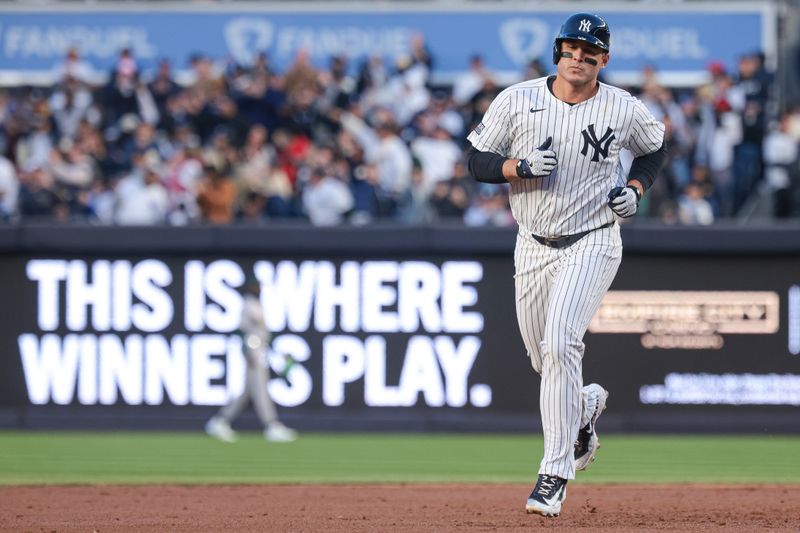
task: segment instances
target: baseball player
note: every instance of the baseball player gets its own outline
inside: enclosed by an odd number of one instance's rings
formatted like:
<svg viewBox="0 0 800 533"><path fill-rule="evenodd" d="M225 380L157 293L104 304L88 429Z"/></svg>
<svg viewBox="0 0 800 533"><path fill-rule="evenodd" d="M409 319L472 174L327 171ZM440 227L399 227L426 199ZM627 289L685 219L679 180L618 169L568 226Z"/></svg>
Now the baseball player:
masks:
<svg viewBox="0 0 800 533"><path fill-rule="evenodd" d="M642 102L622 90L598 81L598 73L609 64L610 54L610 30L605 20L595 14L579 13L567 18L554 41L553 60L557 67L557 75L521 82L502 91L491 104L479 125L469 135L468 167L475 178L486 183L510 183L510 204L519 228L514 255L516 307L519 328L534 370L541 375L540 407L544 438L544 452L535 486L526 502L526 512L557 517L565 497L567 482L592 461L599 446L595 425L609 395L599 384L582 385L583 335L617 272L622 252L620 230L615 218L635 215L641 197L651 185L666 158L664 126L653 117ZM624 175L619 159L621 149L628 149L635 156L628 176Z"/></svg>
<svg viewBox="0 0 800 533"><path fill-rule="evenodd" d="M264 439L273 442L290 442L296 440L296 432L282 424L278 419L276 408L267 391L267 385L269 378L269 366L265 359L266 350L269 345L271 333L266 329L260 297L260 282L252 278L243 287L244 298L242 314L239 329L243 339L243 351L247 362L245 387L241 395L220 410L218 414L209 420L205 427L206 433L225 442L235 442L237 438L236 432L231 427L231 423L251 401L260 420L264 426Z"/></svg>

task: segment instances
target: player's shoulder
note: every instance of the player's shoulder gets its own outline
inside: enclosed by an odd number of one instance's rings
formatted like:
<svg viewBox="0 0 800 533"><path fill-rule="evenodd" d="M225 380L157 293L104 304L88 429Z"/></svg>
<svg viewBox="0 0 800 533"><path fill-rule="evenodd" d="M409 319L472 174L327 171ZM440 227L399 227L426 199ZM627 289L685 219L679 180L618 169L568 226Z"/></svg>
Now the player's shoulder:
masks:
<svg viewBox="0 0 800 533"><path fill-rule="evenodd" d="M526 92L531 90L538 89L546 85L547 77L535 78L537 79L526 80L509 86L498 94L498 98L502 96L505 98L511 97L522 92Z"/></svg>
<svg viewBox="0 0 800 533"><path fill-rule="evenodd" d="M642 102L639 98L633 95L628 91L622 88L611 85L601 82L599 82L601 90L605 93L607 98L623 103L634 104Z"/></svg>

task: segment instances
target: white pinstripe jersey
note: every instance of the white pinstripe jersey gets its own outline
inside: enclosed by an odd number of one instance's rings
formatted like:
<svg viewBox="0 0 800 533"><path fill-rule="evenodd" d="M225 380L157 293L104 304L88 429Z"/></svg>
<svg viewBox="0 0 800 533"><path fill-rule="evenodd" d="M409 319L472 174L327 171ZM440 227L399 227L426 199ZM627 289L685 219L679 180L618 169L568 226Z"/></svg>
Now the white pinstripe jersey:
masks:
<svg viewBox="0 0 800 533"><path fill-rule="evenodd" d="M620 149L627 148L636 157L654 152L662 146L665 125L655 119L643 103L624 90L602 83L594 97L572 106L556 98L547 87L547 78L543 77L514 85L501 92L492 103L478 126L469 134L468 139L476 149L515 159L526 158L549 137L553 138L551 149L557 153L558 165L548 177L518 180L511 186L510 204L515 218L523 230L542 236L556 237L593 229L614 220L614 214L607 206L607 194L614 186L623 186L626 181L619 158Z"/></svg>

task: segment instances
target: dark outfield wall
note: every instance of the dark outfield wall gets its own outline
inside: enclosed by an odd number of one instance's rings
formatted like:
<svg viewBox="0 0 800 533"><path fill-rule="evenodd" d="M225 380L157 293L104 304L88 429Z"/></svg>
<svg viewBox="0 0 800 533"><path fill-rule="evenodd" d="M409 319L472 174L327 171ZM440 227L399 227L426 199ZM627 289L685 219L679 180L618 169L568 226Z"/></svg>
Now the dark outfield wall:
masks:
<svg viewBox="0 0 800 533"><path fill-rule="evenodd" d="M314 229L306 227L157 229L24 227L0 228L0 275L4 306L0 340L0 428L196 428L241 387L241 343L235 331L242 301L235 289L252 275L262 280L267 321L275 336L270 363L280 370L287 352L298 361L285 379L274 378L269 386L287 422L304 430L355 429L404 430L538 430L538 376L531 370L517 331L513 302L513 230L389 227ZM626 258L586 337L585 380L599 382L612 392L603 426L608 430L679 431L800 431L800 232L797 227L681 229L625 227ZM241 427L257 427L251 413L241 420Z"/></svg>

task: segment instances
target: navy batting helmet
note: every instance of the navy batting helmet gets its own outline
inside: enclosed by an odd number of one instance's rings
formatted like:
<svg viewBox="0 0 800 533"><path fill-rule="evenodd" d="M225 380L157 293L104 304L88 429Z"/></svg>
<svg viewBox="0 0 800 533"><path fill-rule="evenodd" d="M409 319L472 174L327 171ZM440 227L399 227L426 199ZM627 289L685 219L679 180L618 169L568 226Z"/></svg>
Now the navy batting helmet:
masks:
<svg viewBox="0 0 800 533"><path fill-rule="evenodd" d="M568 39L584 41L601 49L607 52L610 50L610 31L608 25L604 19L597 15L588 13L577 13L570 16L562 25L559 33L555 39L553 47L553 61L556 65L561 57L560 50L560 45L562 41Z"/></svg>

